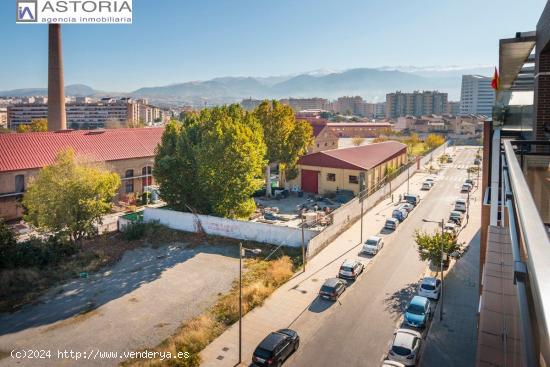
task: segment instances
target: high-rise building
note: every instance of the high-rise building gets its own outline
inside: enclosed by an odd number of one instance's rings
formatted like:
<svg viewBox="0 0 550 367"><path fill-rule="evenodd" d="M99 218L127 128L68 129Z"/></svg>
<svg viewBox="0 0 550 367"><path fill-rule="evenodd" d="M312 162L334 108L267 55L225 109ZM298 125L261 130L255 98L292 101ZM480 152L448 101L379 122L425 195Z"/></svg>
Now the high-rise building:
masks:
<svg viewBox="0 0 550 367"><path fill-rule="evenodd" d="M492 109L495 99L495 93L491 86L491 78L479 75L463 75L462 78L461 94L460 109L460 114L466 115L469 114L478 114L488 116L492 116Z"/></svg>
<svg viewBox="0 0 550 367"><path fill-rule="evenodd" d="M249 99L243 99L240 104L242 108L248 111L251 111L255 109L256 107L260 105L263 100L257 99L247 98Z"/></svg>
<svg viewBox="0 0 550 367"><path fill-rule="evenodd" d="M447 112L448 94L435 91L422 91L424 92L415 91L412 93L404 93L397 91L398 92L386 94L386 118L395 118L410 115L416 116L436 114L443 114Z"/></svg>
<svg viewBox="0 0 550 367"><path fill-rule="evenodd" d="M449 103L448 101L447 113L455 116L460 115L460 102L458 102L450 101Z"/></svg>

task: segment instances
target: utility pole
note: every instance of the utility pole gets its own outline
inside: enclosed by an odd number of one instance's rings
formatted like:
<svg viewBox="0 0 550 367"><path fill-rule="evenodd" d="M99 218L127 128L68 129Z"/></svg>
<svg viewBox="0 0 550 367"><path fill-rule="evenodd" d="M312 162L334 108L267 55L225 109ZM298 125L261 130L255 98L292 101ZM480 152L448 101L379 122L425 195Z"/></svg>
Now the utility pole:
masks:
<svg viewBox="0 0 550 367"><path fill-rule="evenodd" d="M239 243L239 353L238 364L241 364L242 360L242 254L243 250L242 243Z"/></svg>
<svg viewBox="0 0 550 367"><path fill-rule="evenodd" d="M360 172L360 183L359 198L361 205L361 212L360 233L360 244L364 243L363 242L363 228L364 204L365 188L365 174L364 172Z"/></svg>
<svg viewBox="0 0 550 367"><path fill-rule="evenodd" d="M440 321L444 320L443 319L443 292L444 286L443 282L444 282L443 272L444 258L443 259L444 254L444 250L443 246L444 240L444 219L442 219L441 222L441 236L442 234L441 243L441 259L440 263L441 271L441 283L440 300L441 304L440 305Z"/></svg>
<svg viewBox="0 0 550 367"><path fill-rule="evenodd" d="M410 163L407 168L407 195L409 195L410 191L409 193L409 189L410 185L409 187L410 173Z"/></svg>
<svg viewBox="0 0 550 367"><path fill-rule="evenodd" d="M306 268L306 259L305 242L304 231L305 219L302 214L301 236L302 242L302 256L303 268L303 272L305 272Z"/></svg>

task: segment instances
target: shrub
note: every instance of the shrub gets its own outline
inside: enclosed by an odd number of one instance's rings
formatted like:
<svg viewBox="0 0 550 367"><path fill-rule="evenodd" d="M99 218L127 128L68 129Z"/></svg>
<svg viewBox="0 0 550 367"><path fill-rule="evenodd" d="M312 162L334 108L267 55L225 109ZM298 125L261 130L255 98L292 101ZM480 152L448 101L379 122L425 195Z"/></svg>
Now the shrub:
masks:
<svg viewBox="0 0 550 367"><path fill-rule="evenodd" d="M128 241L132 241L142 239L145 237L146 232L147 228L147 224L146 223L136 222L131 222L125 226L122 232L122 235L124 239Z"/></svg>
<svg viewBox="0 0 550 367"><path fill-rule="evenodd" d="M0 269L17 268L28 268L35 267L42 268L60 262L63 258L71 256L76 253L78 249L77 245L61 241L58 237L52 236L46 239L33 238L20 243L2 243L0 250Z"/></svg>

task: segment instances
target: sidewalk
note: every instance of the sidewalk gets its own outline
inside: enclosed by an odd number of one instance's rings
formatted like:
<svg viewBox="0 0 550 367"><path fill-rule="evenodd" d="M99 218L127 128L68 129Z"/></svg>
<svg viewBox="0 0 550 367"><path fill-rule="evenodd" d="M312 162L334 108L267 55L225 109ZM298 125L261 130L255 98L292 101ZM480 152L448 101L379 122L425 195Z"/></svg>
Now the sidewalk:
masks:
<svg viewBox="0 0 550 367"><path fill-rule="evenodd" d="M470 222L459 236L459 241L465 241L469 246L467 251L447 272L444 281L443 318L440 322L439 315L441 302L438 302L431 325L426 338L424 349L421 355L420 367L437 367L442 366L451 367L474 366L477 346L477 314L479 297L478 288L480 239L479 228L476 224L480 222L480 208L479 201L475 201L471 211Z"/></svg>
<svg viewBox="0 0 550 367"><path fill-rule="evenodd" d="M346 258L357 258L359 247L360 221L359 220L324 249L307 264L305 273L299 273L273 293L266 301L264 305L253 310L244 317L242 323L242 358L244 366L249 366L254 349L261 340L273 330L290 327L310 306L317 297L319 287L325 279L336 276L342 261ZM236 323L204 349L201 354L203 361L201 365L207 367L236 366L238 361L238 323ZM406 192L407 186L406 182L394 190L394 204L390 199L386 199L366 213L363 221L364 229L364 240L370 235L377 233L383 225L386 215L390 215L399 195ZM426 175L420 173L412 176L410 180L410 188L412 192L419 192L420 185ZM372 259L361 258L367 270Z"/></svg>

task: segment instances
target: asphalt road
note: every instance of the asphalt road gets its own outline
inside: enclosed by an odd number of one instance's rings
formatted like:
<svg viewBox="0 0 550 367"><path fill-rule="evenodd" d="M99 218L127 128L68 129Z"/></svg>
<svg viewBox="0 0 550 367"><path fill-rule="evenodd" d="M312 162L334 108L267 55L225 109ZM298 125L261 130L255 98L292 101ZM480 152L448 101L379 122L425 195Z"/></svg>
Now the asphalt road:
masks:
<svg viewBox="0 0 550 367"><path fill-rule="evenodd" d="M385 357L395 329L400 325L402 313L408 302L415 293L418 282L427 269L427 263L420 261L414 243L413 236L416 229L436 230L437 225L423 222L424 218L437 221L448 217L455 199L461 196L460 187L467 176L466 167L472 164L477 150L457 147L454 152L454 162L446 167L440 172L438 182L429 192L420 193L422 198L421 203L398 228L395 232L385 236L385 247L377 256L370 261L366 271L355 283L350 286L337 303L326 307L322 313L305 313L291 325L301 336L300 349L284 364L290 366L378 366Z"/></svg>

